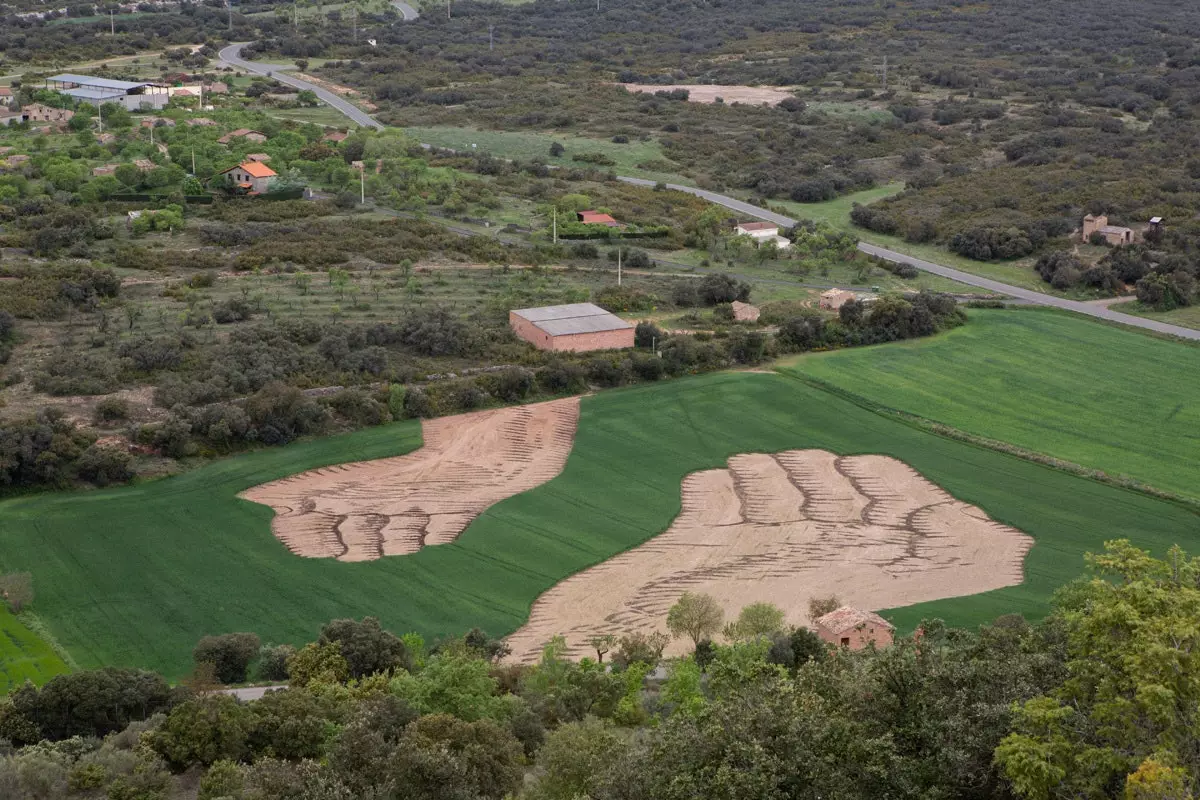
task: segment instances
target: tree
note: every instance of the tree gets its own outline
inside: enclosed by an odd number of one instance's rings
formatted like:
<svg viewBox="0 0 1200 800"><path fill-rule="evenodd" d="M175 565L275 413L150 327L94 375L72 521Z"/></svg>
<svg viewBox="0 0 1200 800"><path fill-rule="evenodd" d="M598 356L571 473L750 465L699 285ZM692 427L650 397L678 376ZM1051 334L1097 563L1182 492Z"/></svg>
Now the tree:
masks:
<svg viewBox="0 0 1200 800"><path fill-rule="evenodd" d="M1086 557L1093 576L1063 589L1056 601L1056 613L1067 630L1067 678L1049 692L1023 702L1017 710L1011 732L997 747L995 756L1019 796L1036 799L1098 796L1124 784L1127 796L1150 796L1148 784L1171 785L1177 780L1146 760L1181 771L1179 778L1194 786L1200 781L1200 662L1200 559L1189 559L1179 547L1173 547L1162 561L1124 540L1107 542L1103 553Z"/></svg>
<svg viewBox="0 0 1200 800"><path fill-rule="evenodd" d="M769 636L782 630L784 622L784 612L772 603L761 602L748 605L742 609L736 621L727 625L724 632L728 639L740 641L750 641Z"/></svg>
<svg viewBox="0 0 1200 800"><path fill-rule="evenodd" d="M724 618L724 612L717 600L708 594L685 592L675 604L669 609L666 622L668 629L674 637L679 638L685 635L692 639L693 645L698 645L702 639L710 638L721 630Z"/></svg>
<svg viewBox="0 0 1200 800"><path fill-rule="evenodd" d="M229 695L216 694L186 702L172 710L161 727L145 734L143 738L150 748L176 769L185 769L195 764L210 765L220 760L242 761L248 751L247 741L253 722L251 710Z"/></svg>
<svg viewBox="0 0 1200 800"><path fill-rule="evenodd" d="M286 661L290 686L303 687L314 683L327 684L343 683L350 678L349 666L337 643L332 642L322 645L311 642Z"/></svg>
<svg viewBox="0 0 1200 800"><path fill-rule="evenodd" d="M622 757L626 749L623 739L609 723L590 717L581 721L564 724L549 735L537 758L537 765L541 770L540 777L530 793L532 800L573 800L584 797L592 797L604 774Z"/></svg>
<svg viewBox="0 0 1200 800"><path fill-rule="evenodd" d="M842 604L839 598L832 594L824 597L810 597L808 604L808 611L809 619L813 621L839 608Z"/></svg>
<svg viewBox="0 0 1200 800"><path fill-rule="evenodd" d="M232 633L215 636L206 636L199 641L193 651L193 658L196 663L212 663L216 680L224 684L241 683L246 681L247 671L250 664L258 654L261 644L258 636L251 633Z"/></svg>
<svg viewBox="0 0 1200 800"><path fill-rule="evenodd" d="M32 574L27 572L19 572L0 575L0 593L12 613L18 613L27 605L33 602L34 594Z"/></svg>
<svg viewBox="0 0 1200 800"><path fill-rule="evenodd" d="M288 679L287 662L297 651L292 645L265 645L259 650L257 672L260 679L271 681L284 681Z"/></svg>
<svg viewBox="0 0 1200 800"><path fill-rule="evenodd" d="M563 156L565 152L565 147L560 143L554 142L550 145L549 152L550 156L554 158L559 158Z"/></svg>
<svg viewBox="0 0 1200 800"><path fill-rule="evenodd" d="M382 629L377 618L367 617L360 622L352 619L333 620L322 628L318 641L320 645L333 644L337 645L348 666L350 677L359 678L379 672L390 673L399 668L406 668L410 665L406 648L401 640L393 634Z"/></svg>
<svg viewBox="0 0 1200 800"><path fill-rule="evenodd" d="M634 664L643 664L653 669L661 660L663 651L671 638L662 633L655 631L648 634L643 632L635 632L624 636L619 639L617 651L612 655L612 664L622 668L627 668Z"/></svg>
<svg viewBox="0 0 1200 800"><path fill-rule="evenodd" d="M523 749L512 734L489 720L466 722L443 713L419 718L407 726L388 764L388 776L393 785L402 789L404 797L410 800L444 800L448 798L478 798L482 800L498 800L517 790L523 778Z"/></svg>
<svg viewBox="0 0 1200 800"><path fill-rule="evenodd" d="M430 659L422 670L415 675L403 670L397 673L390 683L391 692L422 713L440 713L449 714L466 721L502 717L507 704L503 697L498 696L496 679L490 676L490 665L488 661L462 653L446 651Z"/></svg>
<svg viewBox="0 0 1200 800"><path fill-rule="evenodd" d="M589 640L589 645L597 652L597 663L603 663L604 655L612 649L616 642L616 637L612 634L594 635Z"/></svg>

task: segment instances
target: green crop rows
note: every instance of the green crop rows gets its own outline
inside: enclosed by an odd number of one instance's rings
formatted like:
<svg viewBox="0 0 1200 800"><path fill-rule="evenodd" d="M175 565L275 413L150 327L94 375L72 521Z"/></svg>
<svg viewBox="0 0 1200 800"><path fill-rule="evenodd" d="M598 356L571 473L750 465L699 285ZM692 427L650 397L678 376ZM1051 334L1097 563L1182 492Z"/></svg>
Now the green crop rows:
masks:
<svg viewBox="0 0 1200 800"><path fill-rule="evenodd" d="M1200 347L1141 335L1065 313L1031 309L1019 311L972 310L970 324L933 339L801 357L784 369L820 380L884 406L908 412L976 434L1101 470L1115 477L1123 475L1177 495L1200 499Z"/></svg>
<svg viewBox="0 0 1200 800"><path fill-rule="evenodd" d="M39 615L82 667L106 664L145 666L177 679L188 671L191 647L202 634L254 630L266 641L299 643L311 639L323 621L340 616L378 615L389 629L444 636L478 626L497 636L518 628L536 596L559 580L662 532L680 510L680 482L688 472L720 465L732 454L812 447L843 453L886 453L907 462L950 492L1036 537L1022 586L896 611L892 618L909 627L923 615L938 615L955 624L974 624L1006 612L1041 615L1054 589L1080 573L1083 553L1121 535L1159 551L1176 542L1188 542L1198 520L1191 510L984 449L931 435L783 375L717 374L586 397L577 438L565 472L553 482L495 505L453 544L427 548L416 555L355 564L292 556L269 534L270 510L234 497L246 487L318 465L391 455L411 449L420 442L415 424L401 424L221 461L177 478L127 489L17 499L0 504L0 567L34 572Z"/></svg>

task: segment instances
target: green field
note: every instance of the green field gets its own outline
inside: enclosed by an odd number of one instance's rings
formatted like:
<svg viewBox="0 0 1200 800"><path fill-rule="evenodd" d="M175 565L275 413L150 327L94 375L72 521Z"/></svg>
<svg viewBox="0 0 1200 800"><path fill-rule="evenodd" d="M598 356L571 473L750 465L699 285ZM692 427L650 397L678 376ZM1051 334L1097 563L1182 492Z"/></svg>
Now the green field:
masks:
<svg viewBox="0 0 1200 800"><path fill-rule="evenodd" d="M202 634L254 630L266 641L299 643L313 638L322 622L333 617L376 615L391 629L443 636L478 626L497 636L519 627L535 597L564 577L631 547L667 528L680 509L680 480L691 471L722 465L730 454L816 447L843 453L885 453L905 461L958 497L1035 536L1024 585L982 595L933 603L892 613L900 626L911 626L925 613L959 624L974 624L1008 611L1042 615L1053 589L1080 573L1083 552L1100 549L1102 541L1124 535L1160 552L1175 541L1190 544L1198 517L1185 507L1066 474L1007 455L924 433L782 374L723 373L599 394L585 399L577 439L564 474L546 485L497 504L469 527L455 544L426 548L416 555L355 564L293 557L271 536L269 509L236 499L236 493L255 484L316 466L403 453L419 444L417 425L405 423L220 461L178 477L130 488L23 498L0 503L0 568L34 572L38 615L83 668L104 664L145 666L177 679L188 671L191 647Z"/></svg>
<svg viewBox="0 0 1200 800"><path fill-rule="evenodd" d="M582 153L600 153L614 160L616 166L599 168L603 170L612 169L619 174L690 185L692 180L672 172L642 169L638 164L665 158L660 143L654 140L646 141L632 140L627 144L617 144L608 140L573 136L569 134L491 131L442 126L422 127L404 126L405 133L422 143L467 152L475 151L488 153L501 158L527 160L538 159L547 164L583 168L591 165L571 160L574 155ZM566 148L562 157L551 157L549 150L555 141Z"/></svg>
<svg viewBox="0 0 1200 800"><path fill-rule="evenodd" d="M1065 313L1036 309L1016 311L972 310L969 325L932 339L800 357L791 363L793 372L822 380L873 402L1119 476L1124 475L1166 491L1200 500L1200 347L1153 338Z"/></svg>
<svg viewBox="0 0 1200 800"><path fill-rule="evenodd" d="M20 686L28 679L40 685L53 676L68 671L68 666L50 645L27 627L2 604L0 604L0 692Z"/></svg>
<svg viewBox="0 0 1200 800"><path fill-rule="evenodd" d="M1169 311L1156 311L1143 305L1137 301L1129 301L1112 306L1111 310L1118 312L1155 320L1162 322L1196 329L1200 329L1200 305L1195 305L1177 308Z"/></svg>

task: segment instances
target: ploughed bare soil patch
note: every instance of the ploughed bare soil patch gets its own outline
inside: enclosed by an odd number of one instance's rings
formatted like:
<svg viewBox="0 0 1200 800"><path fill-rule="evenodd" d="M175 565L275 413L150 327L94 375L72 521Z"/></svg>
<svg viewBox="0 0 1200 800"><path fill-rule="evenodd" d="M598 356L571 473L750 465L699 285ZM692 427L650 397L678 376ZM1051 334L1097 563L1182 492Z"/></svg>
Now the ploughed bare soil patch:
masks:
<svg viewBox="0 0 1200 800"><path fill-rule="evenodd" d="M741 103L757 105L765 104L775 106L785 99L795 97L794 92L785 88L765 86L723 85L691 84L664 85L624 83L620 85L632 92L654 93L662 91L687 90L689 94L688 98L689 102L708 103L715 103L719 97L726 103Z"/></svg>
<svg viewBox="0 0 1200 800"><path fill-rule="evenodd" d="M668 610L685 591L708 593L718 599L730 620L747 604L763 601L781 606L791 624L806 624L809 598L836 594L845 603L864 609L879 609L977 593L1021 583L1023 558L1033 542L1025 533L990 520L979 508L960 502L899 460L877 455L842 457L821 450L797 450L774 454L742 454L729 459L728 468L693 473L682 481L682 511L668 530L640 546L562 581L535 601L529 622L508 639L514 661L532 662L552 635L563 634L573 655L587 655L591 636L664 630ZM676 639L668 652L685 652L692 643Z"/></svg>
<svg viewBox="0 0 1200 800"><path fill-rule="evenodd" d="M239 496L271 507L276 511L272 531L296 555L354 561L413 553L425 546L452 542L476 516L497 502L545 483L562 472L571 448L579 416L579 398L439 418L423 423L424 447L405 456L320 468L252 488Z"/></svg>

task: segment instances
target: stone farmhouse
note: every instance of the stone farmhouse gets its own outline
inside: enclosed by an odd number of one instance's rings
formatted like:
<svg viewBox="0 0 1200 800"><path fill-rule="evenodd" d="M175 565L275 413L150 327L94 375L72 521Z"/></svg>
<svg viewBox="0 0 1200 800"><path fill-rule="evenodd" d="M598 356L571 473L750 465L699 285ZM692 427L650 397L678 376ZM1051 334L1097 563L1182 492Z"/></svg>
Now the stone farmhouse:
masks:
<svg viewBox="0 0 1200 800"><path fill-rule="evenodd" d="M1083 217L1082 232L1082 237L1085 242L1089 241L1093 234L1099 233L1111 246L1117 246L1131 244L1140 239L1137 233L1131 228L1110 225L1107 215L1089 215Z"/></svg>
<svg viewBox="0 0 1200 800"><path fill-rule="evenodd" d="M237 138L242 138L255 143L265 142L268 137L264 134L260 132L248 129L237 129L226 134L217 140L219 144L228 144Z"/></svg>
<svg viewBox="0 0 1200 800"><path fill-rule="evenodd" d="M542 350L580 352L597 350L630 348L634 346L634 325L591 303L581 303L510 311L510 325L517 336Z"/></svg>
<svg viewBox="0 0 1200 800"><path fill-rule="evenodd" d="M821 639L836 646L845 646L852 650L861 650L873 644L881 648L892 644L895 627L875 613L861 610L850 606L844 606L820 617L814 621L815 630Z"/></svg>

